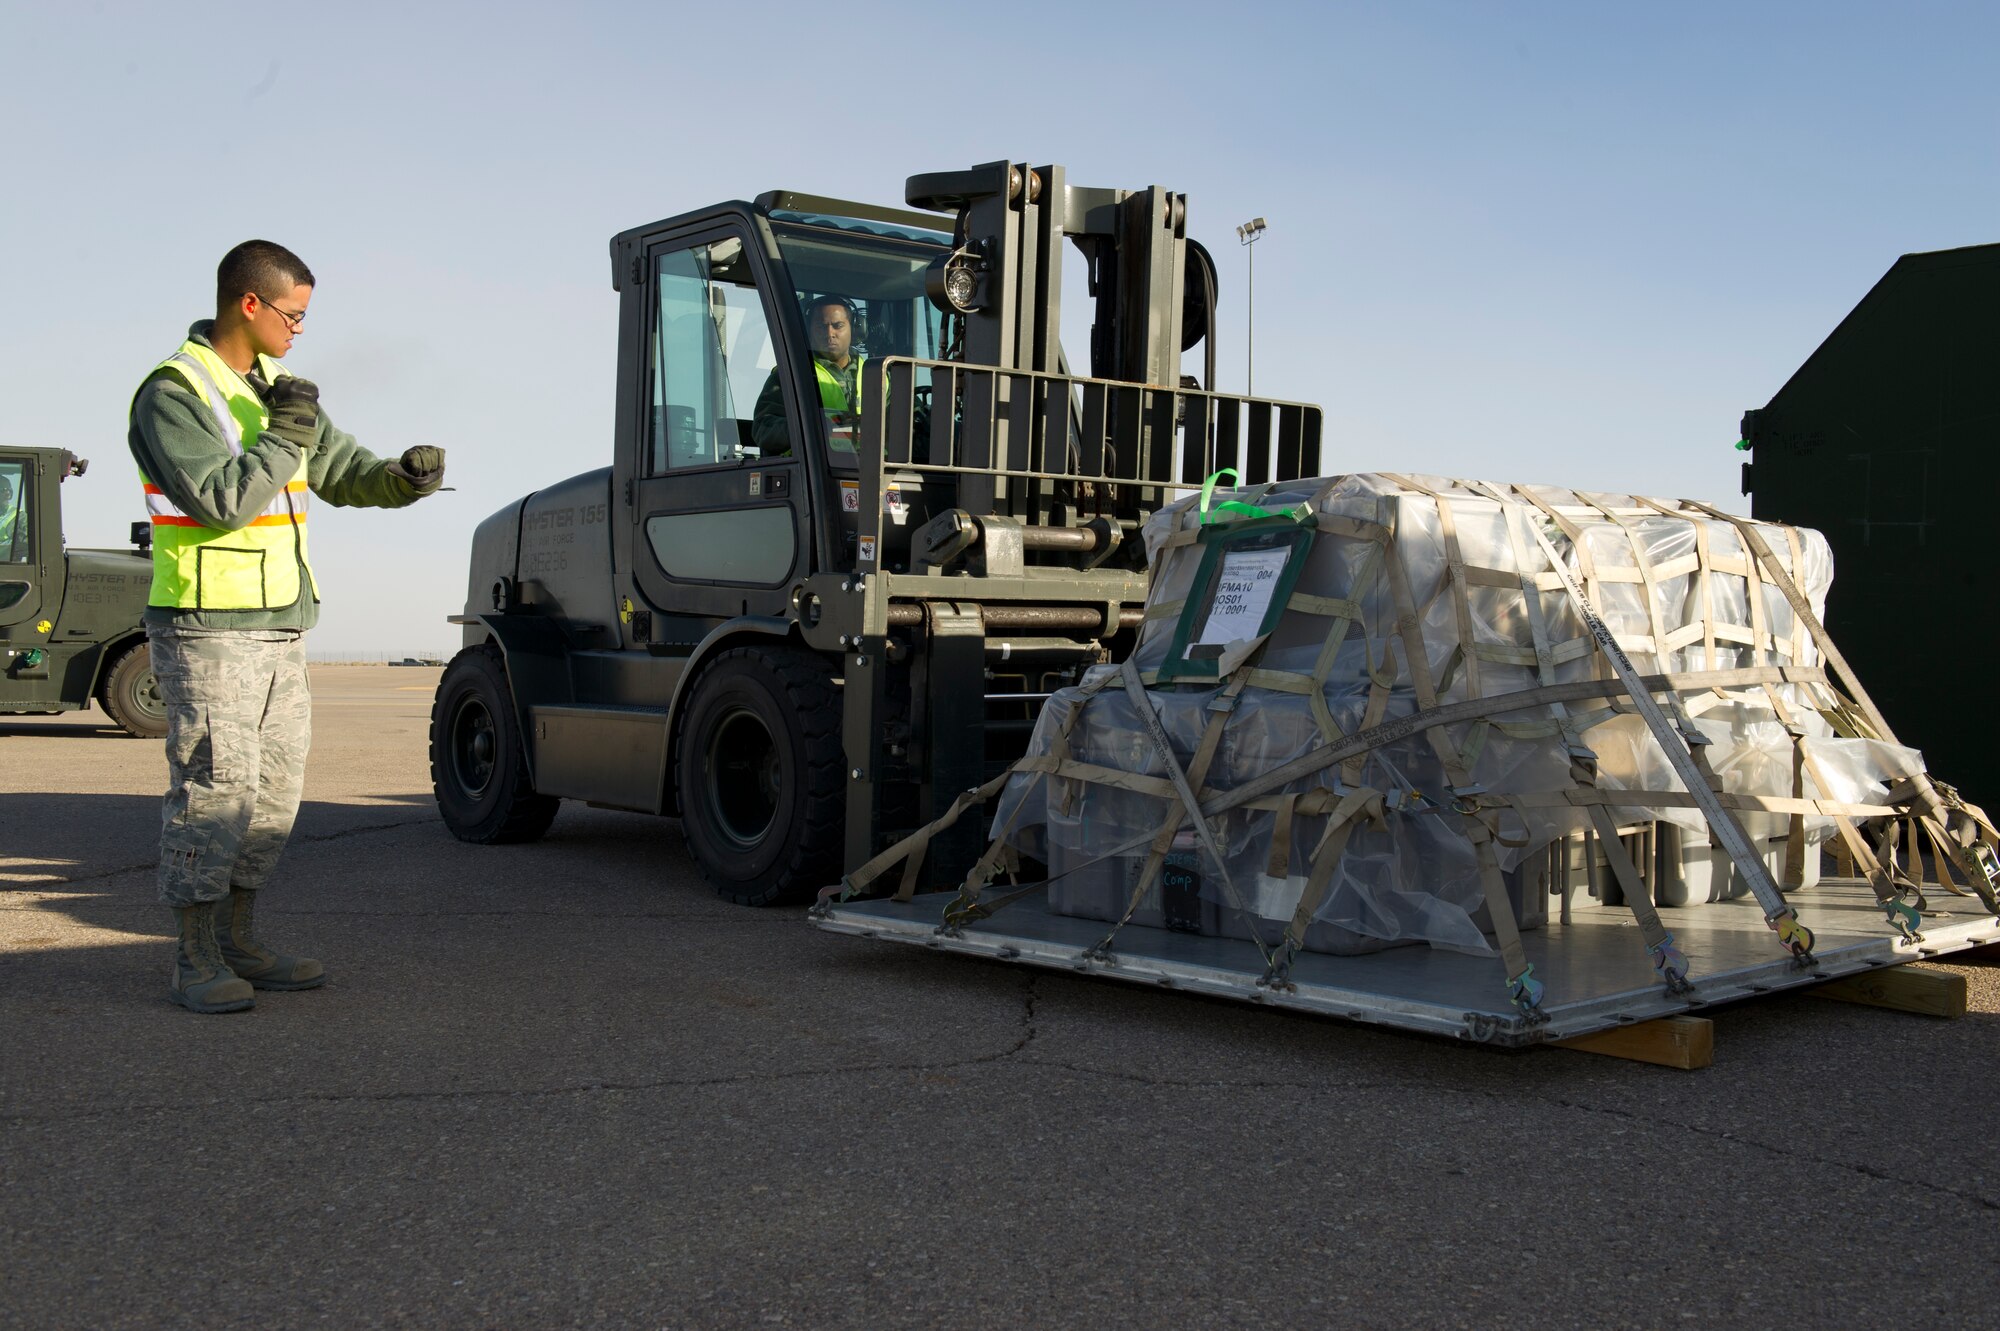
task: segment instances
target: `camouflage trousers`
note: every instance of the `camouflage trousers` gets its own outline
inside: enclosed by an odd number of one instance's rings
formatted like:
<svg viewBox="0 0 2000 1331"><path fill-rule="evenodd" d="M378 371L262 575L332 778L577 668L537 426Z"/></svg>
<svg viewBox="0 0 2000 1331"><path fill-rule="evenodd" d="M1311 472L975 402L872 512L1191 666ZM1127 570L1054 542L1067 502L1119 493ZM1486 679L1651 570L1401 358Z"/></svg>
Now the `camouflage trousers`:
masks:
<svg viewBox="0 0 2000 1331"><path fill-rule="evenodd" d="M310 736L310 696L302 634L267 631L198 632L150 626L150 655L169 723L165 743L170 782L164 803L158 883L161 900L172 907L224 899L232 888L259 889L271 873L292 830L300 800Z"/></svg>

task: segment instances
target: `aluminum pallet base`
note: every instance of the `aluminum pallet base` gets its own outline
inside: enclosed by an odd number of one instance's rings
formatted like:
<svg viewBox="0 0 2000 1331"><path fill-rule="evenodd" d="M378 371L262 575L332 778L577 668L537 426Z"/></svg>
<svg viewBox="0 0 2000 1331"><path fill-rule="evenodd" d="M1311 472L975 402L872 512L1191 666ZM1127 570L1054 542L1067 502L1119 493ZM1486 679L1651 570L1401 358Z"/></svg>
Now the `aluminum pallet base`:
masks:
<svg viewBox="0 0 2000 1331"><path fill-rule="evenodd" d="M1100 959L1083 956L1110 928L1105 922L1052 915L1038 898L1024 898L985 921L945 935L937 931L949 893L927 894L902 904L889 900L854 901L813 912L814 923L826 930L1189 991L1504 1046L1521 1046L1571 1037L1999 942L2000 923L1974 900L1939 893L1914 945L1896 937L1861 881L1826 880L1790 898L1816 939L1813 967L1801 970L1783 953L1752 899L1659 910L1689 963L1693 994L1671 995L1658 980L1630 912L1596 906L1523 936L1527 952L1546 988L1543 1022L1527 1022L1508 1002L1499 958L1466 956L1418 945L1353 958L1301 952L1294 964L1290 989L1260 986L1265 963L1251 943L1128 926L1119 932L1112 953Z"/></svg>

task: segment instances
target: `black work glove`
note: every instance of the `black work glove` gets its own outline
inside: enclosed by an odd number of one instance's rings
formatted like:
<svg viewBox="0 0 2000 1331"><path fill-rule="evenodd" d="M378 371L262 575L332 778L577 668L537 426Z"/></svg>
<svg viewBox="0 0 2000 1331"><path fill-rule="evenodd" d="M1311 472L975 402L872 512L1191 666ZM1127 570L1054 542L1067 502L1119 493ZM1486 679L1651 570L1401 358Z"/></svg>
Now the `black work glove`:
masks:
<svg viewBox="0 0 2000 1331"><path fill-rule="evenodd" d="M270 421L263 432L275 435L294 444L303 452L309 452L317 440L319 420L318 389L311 381L288 375L280 377L263 395Z"/></svg>
<svg viewBox="0 0 2000 1331"><path fill-rule="evenodd" d="M444 474L445 450L434 446L416 446L405 451L397 461L389 464L387 470L409 484L418 496L430 495L440 488Z"/></svg>

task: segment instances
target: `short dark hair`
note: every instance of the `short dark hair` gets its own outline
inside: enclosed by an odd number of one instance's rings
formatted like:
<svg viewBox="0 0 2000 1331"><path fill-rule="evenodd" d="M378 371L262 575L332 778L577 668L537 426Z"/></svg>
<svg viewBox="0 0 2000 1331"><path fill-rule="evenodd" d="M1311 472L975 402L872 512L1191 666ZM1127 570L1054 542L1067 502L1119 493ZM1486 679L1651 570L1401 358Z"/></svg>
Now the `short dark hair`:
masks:
<svg viewBox="0 0 2000 1331"><path fill-rule="evenodd" d="M225 254L217 269L217 314L245 293L257 294L261 300L274 292L282 297L297 285L314 286L316 282L311 272L299 257L284 247L272 242L252 239L238 244Z"/></svg>

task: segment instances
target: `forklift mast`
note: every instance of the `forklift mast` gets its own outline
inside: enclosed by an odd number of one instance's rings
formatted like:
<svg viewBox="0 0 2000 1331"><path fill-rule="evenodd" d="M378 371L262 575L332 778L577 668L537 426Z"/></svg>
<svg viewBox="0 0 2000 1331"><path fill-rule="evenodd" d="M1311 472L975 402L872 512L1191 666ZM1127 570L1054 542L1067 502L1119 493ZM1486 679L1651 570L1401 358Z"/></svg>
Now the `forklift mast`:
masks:
<svg viewBox="0 0 2000 1331"><path fill-rule="evenodd" d="M1090 289L1097 306L1093 323L1090 375L1095 378L1164 386L1179 384L1179 354L1195 337L1183 337L1184 277L1189 249L1185 230L1186 198L1156 186L1138 191L1070 187L1062 167L994 162L962 171L916 175L907 180L906 199L914 207L957 214L956 249L945 265L971 269L973 291L965 313L964 360L1005 369L1059 373L1063 239L1075 242L1090 264ZM1208 321L1204 315L1196 337L1206 334Z"/></svg>

